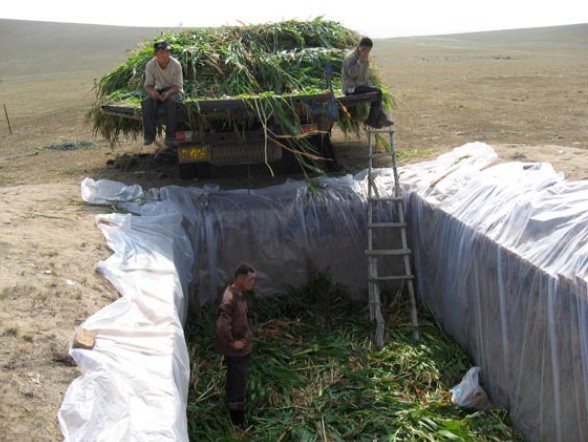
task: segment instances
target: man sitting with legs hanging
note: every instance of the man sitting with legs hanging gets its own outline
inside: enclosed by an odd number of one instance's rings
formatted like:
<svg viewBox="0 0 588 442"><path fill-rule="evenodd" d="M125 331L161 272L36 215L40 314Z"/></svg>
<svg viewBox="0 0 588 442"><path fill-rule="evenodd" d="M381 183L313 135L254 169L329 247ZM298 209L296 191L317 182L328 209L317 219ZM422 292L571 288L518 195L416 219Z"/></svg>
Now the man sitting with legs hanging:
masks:
<svg viewBox="0 0 588 442"><path fill-rule="evenodd" d="M171 47L167 41L159 41L154 44L154 57L146 64L144 86L148 96L142 103L143 128L144 132L144 144L149 145L154 142L156 135L158 109L164 107L166 120L166 132L165 143L167 147L176 147L177 106L184 96L182 67L178 60L170 56Z"/></svg>
<svg viewBox="0 0 588 442"><path fill-rule="evenodd" d="M358 46L345 57L341 73L343 93L346 95L373 92L377 93L376 99L371 102L370 112L368 117L365 122L366 125L379 129L394 124L388 118L382 108L382 93L379 87L369 86L369 55L373 46L373 41L367 37L363 37L360 41Z"/></svg>

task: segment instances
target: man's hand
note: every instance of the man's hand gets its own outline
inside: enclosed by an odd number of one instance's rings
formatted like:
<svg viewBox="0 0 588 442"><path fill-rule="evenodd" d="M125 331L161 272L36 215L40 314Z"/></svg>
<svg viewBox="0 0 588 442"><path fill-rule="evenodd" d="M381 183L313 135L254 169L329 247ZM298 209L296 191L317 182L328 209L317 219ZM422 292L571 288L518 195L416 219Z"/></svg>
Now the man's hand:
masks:
<svg viewBox="0 0 588 442"><path fill-rule="evenodd" d="M238 350L243 350L246 346L247 343L245 338L240 340L236 340L231 342L230 344L233 349Z"/></svg>
<svg viewBox="0 0 588 442"><path fill-rule="evenodd" d="M171 88L167 90L160 95L160 100L163 102L167 100L170 96L177 92L178 92L178 88L174 86L174 87Z"/></svg>
<svg viewBox="0 0 588 442"><path fill-rule="evenodd" d="M369 55L371 50L371 48L363 46L360 46L358 50L359 52L360 57L360 61L363 62L367 61L369 59Z"/></svg>
<svg viewBox="0 0 588 442"><path fill-rule="evenodd" d="M159 101L159 100L163 101L162 98L162 97L159 93L155 88L152 88L148 90L148 92L149 96L155 101Z"/></svg>

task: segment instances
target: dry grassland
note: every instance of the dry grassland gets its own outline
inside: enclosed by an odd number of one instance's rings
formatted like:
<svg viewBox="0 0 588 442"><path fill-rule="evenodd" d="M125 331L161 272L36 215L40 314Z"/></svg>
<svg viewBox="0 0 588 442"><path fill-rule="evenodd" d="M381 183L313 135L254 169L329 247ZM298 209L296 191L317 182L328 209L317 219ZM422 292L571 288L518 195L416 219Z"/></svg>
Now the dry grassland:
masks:
<svg viewBox="0 0 588 442"><path fill-rule="evenodd" d="M126 58L125 50L159 31L147 29L0 21L2 52L0 59L0 105L6 105L12 130L11 134L2 108L0 120L0 433L5 441L41 441L61 439L55 417L66 389L78 373L67 356L68 340L76 324L118 297L114 289L93 271L97 261L110 255L94 222L95 213L106 209L85 207L80 201L79 182L85 177L108 178L149 187L177 183L198 185L202 182L181 183L172 164L153 159L155 152L130 139L116 150L96 138L83 118L93 99L93 82ZM503 160L548 161L574 179L587 179L588 117L588 25L428 38L407 38L376 41L375 56L386 84L397 98L396 119L399 149L403 155L403 162L423 160L469 141L484 141L495 147ZM336 134L336 147L342 163L350 171L362 170L367 164L365 140L346 139ZM252 185L269 185L284 181L283 175L272 179L263 167L252 180ZM91 147L74 150L53 150L46 147L86 141L96 143ZM129 155L128 170L122 170L106 163L124 152ZM242 175L228 184L238 186L248 183Z"/></svg>

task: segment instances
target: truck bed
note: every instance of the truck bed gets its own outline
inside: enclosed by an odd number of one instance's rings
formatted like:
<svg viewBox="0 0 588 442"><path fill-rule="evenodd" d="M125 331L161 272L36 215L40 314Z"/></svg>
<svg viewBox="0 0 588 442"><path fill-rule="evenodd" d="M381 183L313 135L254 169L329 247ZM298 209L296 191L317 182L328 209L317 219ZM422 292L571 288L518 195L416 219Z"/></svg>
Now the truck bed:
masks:
<svg viewBox="0 0 588 442"><path fill-rule="evenodd" d="M297 95L288 97L293 104L303 104L308 106L325 104L334 100L339 104L348 108L374 101L377 99L377 93L373 92L342 96L335 96L329 93L306 95ZM235 98L233 99L211 99L188 101L181 103L180 106L188 106L190 105L198 107L201 111L206 112L233 110L242 110L248 107L247 101L254 98ZM103 105L101 107L103 114L136 120L141 120L141 109L139 105L135 106L113 105Z"/></svg>

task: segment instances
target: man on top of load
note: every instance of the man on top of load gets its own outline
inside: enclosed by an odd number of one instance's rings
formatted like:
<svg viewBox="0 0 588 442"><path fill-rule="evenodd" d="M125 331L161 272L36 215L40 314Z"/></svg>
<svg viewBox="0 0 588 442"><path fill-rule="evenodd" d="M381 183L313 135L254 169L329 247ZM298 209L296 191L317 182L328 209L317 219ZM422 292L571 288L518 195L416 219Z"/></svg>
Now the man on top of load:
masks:
<svg viewBox="0 0 588 442"><path fill-rule="evenodd" d="M373 41L367 37L363 37L356 48L347 55L344 60L342 70L342 82L343 92L345 95L366 93L371 92L377 92L377 99L371 103L370 112L368 117L365 122L366 125L379 129L394 124L388 118L382 108L382 94L380 89L369 85L369 56L370 52L373 47Z"/></svg>
<svg viewBox="0 0 588 442"><path fill-rule="evenodd" d="M183 98L183 76L181 64L175 58L170 56L171 47L167 41L159 41L154 44L154 57L146 64L144 86L148 95L142 103L142 108L144 139L144 144L149 145L153 143L156 137L157 117L158 109L161 105L165 109L166 121L166 129L165 146L170 147L176 147L177 105Z"/></svg>

